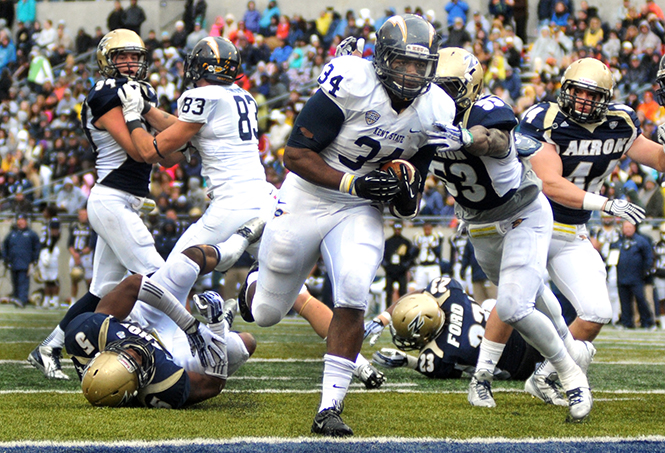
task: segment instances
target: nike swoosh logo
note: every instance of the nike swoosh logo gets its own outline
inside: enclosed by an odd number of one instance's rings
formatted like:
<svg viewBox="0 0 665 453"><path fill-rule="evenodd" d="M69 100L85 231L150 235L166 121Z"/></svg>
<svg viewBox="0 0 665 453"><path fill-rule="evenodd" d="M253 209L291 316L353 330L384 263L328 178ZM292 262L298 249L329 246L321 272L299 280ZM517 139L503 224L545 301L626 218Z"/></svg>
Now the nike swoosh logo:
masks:
<svg viewBox="0 0 665 453"><path fill-rule="evenodd" d="M314 421L314 423L318 429L322 429L324 425L324 423L322 422L318 422Z"/></svg>
<svg viewBox="0 0 665 453"><path fill-rule="evenodd" d="M335 384L333 384L333 388L344 389L344 387L342 386L338 386Z"/></svg>

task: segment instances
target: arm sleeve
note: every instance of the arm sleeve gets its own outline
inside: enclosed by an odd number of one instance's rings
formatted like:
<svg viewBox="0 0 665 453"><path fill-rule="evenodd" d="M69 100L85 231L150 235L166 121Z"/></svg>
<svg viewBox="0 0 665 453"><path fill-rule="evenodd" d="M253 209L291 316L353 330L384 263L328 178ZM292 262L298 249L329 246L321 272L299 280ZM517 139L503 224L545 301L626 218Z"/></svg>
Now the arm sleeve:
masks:
<svg viewBox="0 0 665 453"><path fill-rule="evenodd" d="M310 149L318 153L324 149L336 138L339 133L345 120L342 110L320 90L310 98L297 118L286 146L297 148L303 148Z"/></svg>

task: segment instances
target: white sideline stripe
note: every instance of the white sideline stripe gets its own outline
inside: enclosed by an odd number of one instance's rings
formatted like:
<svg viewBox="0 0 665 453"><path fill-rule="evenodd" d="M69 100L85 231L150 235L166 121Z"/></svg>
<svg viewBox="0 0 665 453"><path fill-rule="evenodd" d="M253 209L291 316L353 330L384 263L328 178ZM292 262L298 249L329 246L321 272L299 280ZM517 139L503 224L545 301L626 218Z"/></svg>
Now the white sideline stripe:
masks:
<svg viewBox="0 0 665 453"><path fill-rule="evenodd" d="M95 442L80 441L76 442L31 441L13 442L0 442L0 447L7 448L31 446L40 447L88 447L92 446L105 447L135 447L146 448L164 446L220 445L229 445L241 443L278 444L322 443L329 444L333 443L348 444L363 444L370 440L375 443L384 444L390 443L405 444L420 444L426 442L442 442L454 444L530 444L539 445L553 442L566 444L583 442L588 443L596 442L611 443L619 443L627 441L637 441L660 442L665 441L665 436L637 436L633 437L587 437L524 439L517 439L498 437L462 439L425 437L407 439L400 437L349 437L345 438L311 437L284 438L278 437L239 437L228 439L206 439L200 438L157 441L129 441Z"/></svg>

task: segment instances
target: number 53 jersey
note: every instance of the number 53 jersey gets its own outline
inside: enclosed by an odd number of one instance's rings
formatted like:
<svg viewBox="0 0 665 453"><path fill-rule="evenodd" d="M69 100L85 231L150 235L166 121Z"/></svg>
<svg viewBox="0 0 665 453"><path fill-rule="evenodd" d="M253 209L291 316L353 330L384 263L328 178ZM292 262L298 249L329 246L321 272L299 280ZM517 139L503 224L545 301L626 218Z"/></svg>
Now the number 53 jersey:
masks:
<svg viewBox="0 0 665 453"><path fill-rule="evenodd" d="M261 163L258 147L258 105L249 93L236 85L225 86L210 85L185 91L178 101L178 120L190 123L199 123L203 125L191 141L201 155L202 167L202 174L206 181L210 196L216 200L223 197L226 208L244 208L255 203L256 198L265 196L267 186L265 171Z"/></svg>
<svg viewBox="0 0 665 453"><path fill-rule="evenodd" d="M580 124L573 121L559 110L558 104L550 102L537 104L529 109L524 115L518 127L520 132L537 140L554 145L563 163L562 176L583 190L598 193L603 182L641 133L640 122L633 110L623 104L610 103L605 119L599 123ZM590 211L567 208L550 200L552 207L555 221L567 224L584 224L590 219Z"/></svg>

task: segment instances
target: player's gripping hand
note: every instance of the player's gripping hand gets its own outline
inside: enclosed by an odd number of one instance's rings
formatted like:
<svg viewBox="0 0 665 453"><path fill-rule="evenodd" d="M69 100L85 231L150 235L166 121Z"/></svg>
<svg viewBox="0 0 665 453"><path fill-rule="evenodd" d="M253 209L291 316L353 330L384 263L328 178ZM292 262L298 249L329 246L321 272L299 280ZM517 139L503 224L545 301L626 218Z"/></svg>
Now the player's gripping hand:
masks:
<svg viewBox="0 0 665 453"><path fill-rule="evenodd" d="M210 337L208 341L208 352L213 361L204 370L204 374L222 379L227 379L228 373L228 360L226 340L208 330L210 333Z"/></svg>
<svg viewBox="0 0 665 453"><path fill-rule="evenodd" d="M389 368L395 368L402 367L406 366L408 362L406 353L403 352L396 349L387 348L383 348L379 351L374 352L372 359L372 362L376 365Z"/></svg>
<svg viewBox="0 0 665 453"><path fill-rule="evenodd" d="M156 91L148 81L143 80L135 82L139 84L144 102L144 105L141 114L144 115L152 108L156 108L157 106L156 102L151 102L151 99L156 99Z"/></svg>
<svg viewBox="0 0 665 453"><path fill-rule="evenodd" d="M661 144L665 146L665 123L662 124L657 127L657 132L658 142Z"/></svg>
<svg viewBox="0 0 665 453"><path fill-rule="evenodd" d="M126 82L118 91L118 95L122 103L123 114L126 123L133 121L140 121L142 112L144 108L144 104L143 97L141 93L141 89L139 84L135 82Z"/></svg>
<svg viewBox="0 0 665 453"><path fill-rule="evenodd" d="M413 177L413 182L409 182L407 177L400 179L399 189L399 193L393 198L392 203L395 209L401 218L408 219L415 217L419 209L418 195L420 186L422 182L421 176L418 170L414 166L415 171ZM407 175L407 166L401 163L400 170L402 175ZM389 168L388 171L392 176L398 177L397 176L393 168Z"/></svg>
<svg viewBox="0 0 665 453"><path fill-rule="evenodd" d="M365 323L365 328L363 340L369 339L369 344L372 346L377 342L383 331L385 327L382 322L378 316L372 320Z"/></svg>
<svg viewBox="0 0 665 453"><path fill-rule="evenodd" d="M428 133L428 144L445 148L446 151L454 151L460 149L473 143L473 136L469 130L464 128L458 127L451 124L446 124L439 122L435 122L434 125L437 130Z"/></svg>
<svg viewBox="0 0 665 453"><path fill-rule="evenodd" d="M349 36L342 41L337 45L335 53L335 57L343 56L348 55L362 56L365 42L364 38L357 39L353 36Z"/></svg>
<svg viewBox="0 0 665 453"><path fill-rule="evenodd" d="M614 199L606 201L602 211L608 214L622 218L635 225L639 224L645 217L645 210L641 207L637 205L621 199Z"/></svg>
<svg viewBox="0 0 665 453"><path fill-rule="evenodd" d="M217 364L215 360L215 354L220 357L227 355L213 342L213 338L219 339L208 327L202 324L197 320L194 321L185 331L189 343L192 356L198 354L201 364L204 368L213 367Z"/></svg>
<svg viewBox="0 0 665 453"><path fill-rule="evenodd" d="M356 176L349 173L344 174L340 183L339 188L339 192L355 195L362 198L383 202L388 202L394 198L400 191L400 183L399 179L385 171L378 170L374 170L367 174L362 176Z"/></svg>

